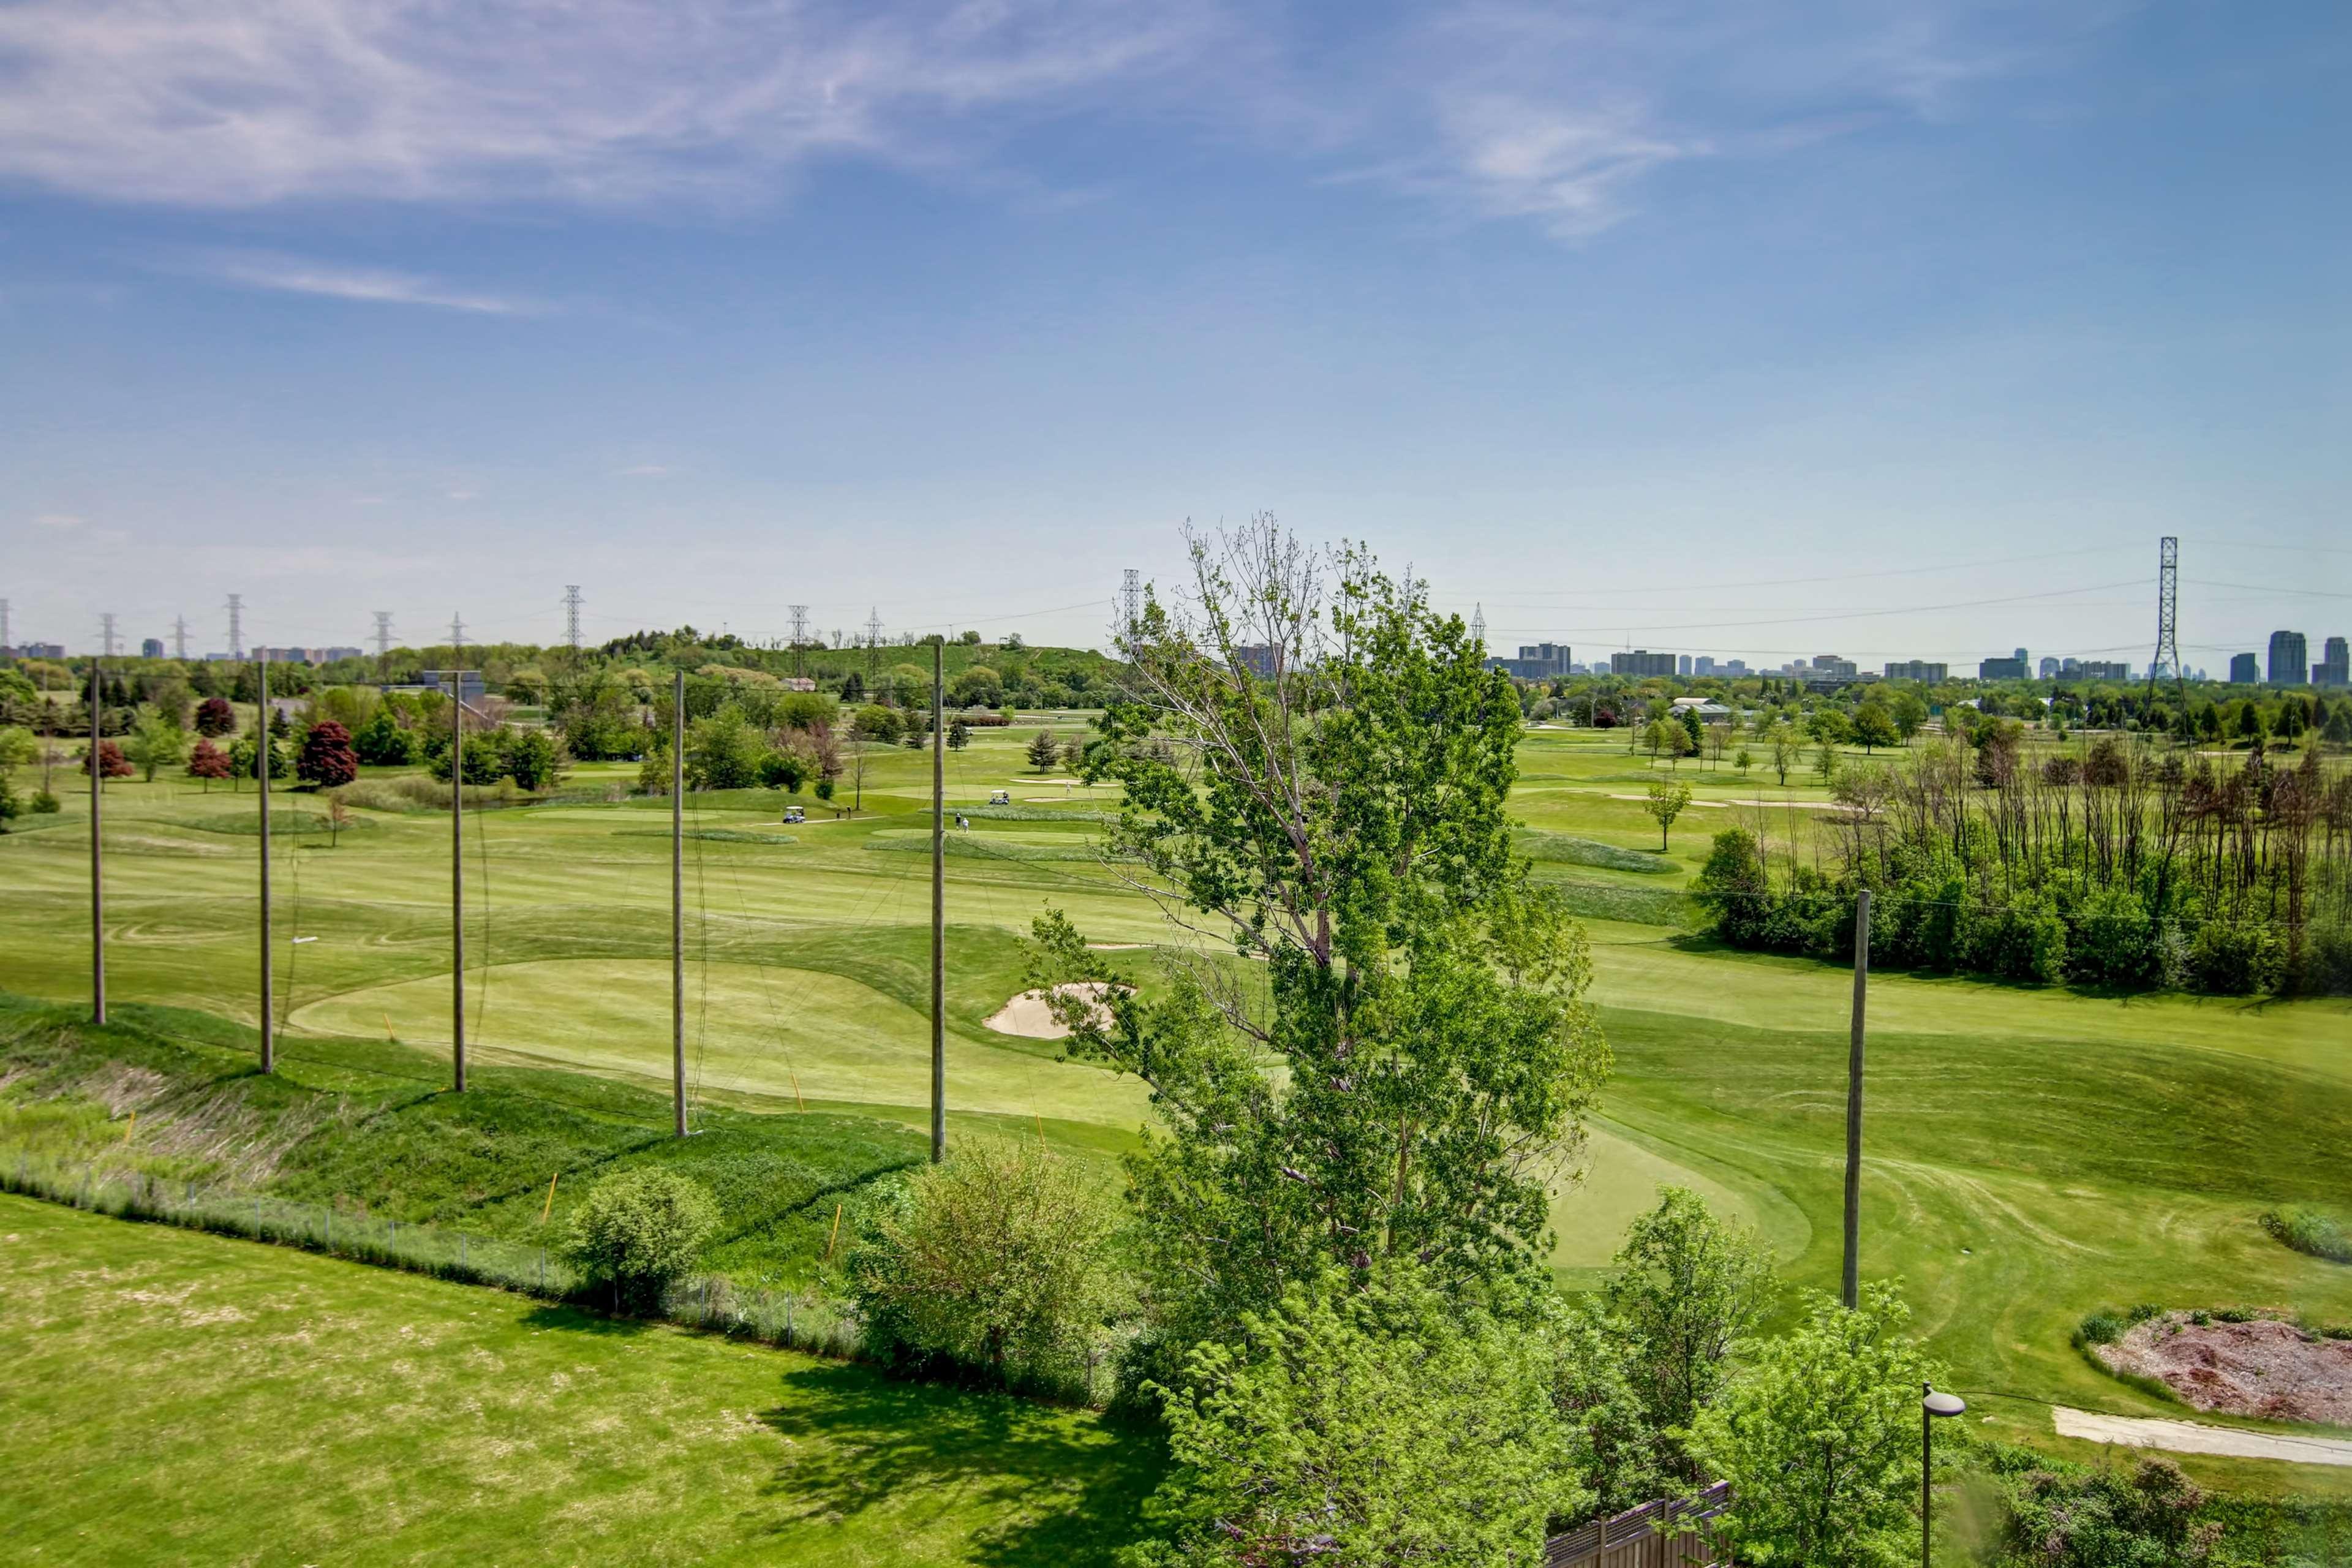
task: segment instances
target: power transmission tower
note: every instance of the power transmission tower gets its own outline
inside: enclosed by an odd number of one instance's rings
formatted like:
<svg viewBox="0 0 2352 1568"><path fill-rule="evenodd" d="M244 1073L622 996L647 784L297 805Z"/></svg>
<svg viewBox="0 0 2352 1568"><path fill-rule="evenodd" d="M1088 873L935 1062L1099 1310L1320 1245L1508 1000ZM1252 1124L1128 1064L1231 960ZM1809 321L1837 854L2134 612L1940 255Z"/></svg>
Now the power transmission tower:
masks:
<svg viewBox="0 0 2352 1568"><path fill-rule="evenodd" d="M806 639L807 613L810 607L803 603L789 605L792 617L792 644L795 655L794 667L795 679L801 678L803 673L803 648Z"/></svg>
<svg viewBox="0 0 2352 1568"><path fill-rule="evenodd" d="M102 613L100 616L102 626L102 654L108 658L113 658L117 652L116 615L112 613Z"/></svg>
<svg viewBox="0 0 2352 1568"><path fill-rule="evenodd" d="M1471 625L1471 639L1483 649L1486 638L1486 626L1483 616L1483 603L1474 605L1474 615Z"/></svg>
<svg viewBox="0 0 2352 1568"><path fill-rule="evenodd" d="M2160 558L2158 634L2150 668L2147 699L2152 706L2160 673L2169 668L2183 718L2186 714L2185 683L2177 642L2178 540L2175 536L2163 536L2160 541Z"/></svg>
<svg viewBox="0 0 2352 1568"><path fill-rule="evenodd" d="M1139 570L1130 568L1124 571L1121 594L1122 631L1126 639L1131 644L1135 637L1140 615L1141 587Z"/></svg>
<svg viewBox="0 0 2352 1568"><path fill-rule="evenodd" d="M453 616L449 629L453 654L462 651L465 645L464 627L460 616L453 612Z"/></svg>
<svg viewBox="0 0 2352 1568"><path fill-rule="evenodd" d="M229 654L232 659L242 659L244 653L241 626L242 598L240 595L232 594L227 596L227 607L229 615Z"/></svg>
<svg viewBox="0 0 2352 1568"><path fill-rule="evenodd" d="M380 666L388 664L388 655L392 636L391 626L392 613L383 611L373 611L373 615L375 624L373 636L379 657Z"/></svg>
<svg viewBox="0 0 2352 1568"><path fill-rule="evenodd" d="M883 626L878 616L878 608L870 607L869 619L865 627L866 647L866 685L870 693L877 677L879 641Z"/></svg>
<svg viewBox="0 0 2352 1568"><path fill-rule="evenodd" d="M580 613L582 602L581 590L577 584L568 584L565 589L566 629L567 641L572 651L576 655L581 647Z"/></svg>
<svg viewBox="0 0 2352 1568"><path fill-rule="evenodd" d="M174 658L184 661L186 658L187 624L184 616L175 616L173 626ZM0 637L0 642L5 642L5 637Z"/></svg>

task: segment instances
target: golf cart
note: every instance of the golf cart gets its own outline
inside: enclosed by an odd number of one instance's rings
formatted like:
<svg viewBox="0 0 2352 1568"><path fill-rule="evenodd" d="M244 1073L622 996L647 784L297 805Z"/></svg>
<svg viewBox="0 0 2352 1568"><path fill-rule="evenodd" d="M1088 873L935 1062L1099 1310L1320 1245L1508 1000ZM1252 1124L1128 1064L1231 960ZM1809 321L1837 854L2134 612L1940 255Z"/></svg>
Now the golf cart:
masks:
<svg viewBox="0 0 2352 1568"><path fill-rule="evenodd" d="M988 805L1008 805L1012 803L1008 789L997 789L991 792Z"/></svg>
<svg viewBox="0 0 2352 1568"><path fill-rule="evenodd" d="M791 805L786 807L782 819L784 825L804 824L805 820L804 809L799 805Z"/></svg>

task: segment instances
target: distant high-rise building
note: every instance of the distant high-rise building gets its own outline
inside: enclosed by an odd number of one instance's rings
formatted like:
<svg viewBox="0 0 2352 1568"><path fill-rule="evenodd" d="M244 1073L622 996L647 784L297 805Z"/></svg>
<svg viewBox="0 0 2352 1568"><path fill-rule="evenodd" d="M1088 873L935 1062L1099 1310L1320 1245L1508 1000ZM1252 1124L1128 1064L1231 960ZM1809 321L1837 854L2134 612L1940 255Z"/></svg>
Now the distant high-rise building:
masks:
<svg viewBox="0 0 2352 1568"><path fill-rule="evenodd" d="M1979 679L1986 680L2027 679L2028 673L2027 662L2021 650L2020 656L2009 658L1990 658L1979 661Z"/></svg>
<svg viewBox="0 0 2352 1568"><path fill-rule="evenodd" d="M2127 661L2074 660L2070 679L2087 680L2128 681L2137 679L2133 666Z"/></svg>
<svg viewBox="0 0 2352 1568"><path fill-rule="evenodd" d="M2061 662L2056 657L2045 656L2039 660L2038 672L2039 679L2048 680L2056 679L2061 672Z"/></svg>
<svg viewBox="0 0 2352 1568"><path fill-rule="evenodd" d="M1713 656L1698 656L1692 662L1692 674L1702 677L1712 676L1717 673L1717 662Z"/></svg>
<svg viewBox="0 0 2352 1568"><path fill-rule="evenodd" d="M1242 670L1264 679L1274 679L1277 649L1272 645L1236 645L1233 650L1233 660Z"/></svg>
<svg viewBox="0 0 2352 1568"><path fill-rule="evenodd" d="M142 640L141 652L142 658L153 659L164 658L165 646L162 638L149 637Z"/></svg>
<svg viewBox="0 0 2352 1568"><path fill-rule="evenodd" d="M1486 668L1502 670L1517 679L1536 680L1558 679L1571 673L1570 647L1564 644L1541 643L1535 645L1519 645L1517 658L1496 657L1485 660Z"/></svg>
<svg viewBox="0 0 2352 1568"><path fill-rule="evenodd" d="M2307 678L2305 636L2298 631L2279 630L2273 633L2269 641L2267 669L2267 677L2269 684L2297 686L2305 684Z"/></svg>
<svg viewBox="0 0 2352 1568"><path fill-rule="evenodd" d="M2231 660L2229 680L2232 684L2261 684L2260 665L2258 656L2251 652L2233 654Z"/></svg>
<svg viewBox="0 0 2352 1568"><path fill-rule="evenodd" d="M2323 661L2314 666L2314 683L2336 689L2352 685L2352 653L2348 653L2347 639L2340 635L2325 639Z"/></svg>
<svg viewBox="0 0 2352 1568"><path fill-rule="evenodd" d="M1811 663L1811 673L1816 679L1853 679L1859 673L1857 663L1832 652L1815 655Z"/></svg>
<svg viewBox="0 0 2352 1568"><path fill-rule="evenodd" d="M1640 677L1673 677L1677 671L1677 657L1670 653L1653 653L1641 648L1631 652L1615 652L1611 657L1612 672L1615 674Z"/></svg>
<svg viewBox="0 0 2352 1568"><path fill-rule="evenodd" d="M2021 665L2030 664L2028 649L2022 647L2014 649L2013 657L2018 663Z"/></svg>
<svg viewBox="0 0 2352 1568"><path fill-rule="evenodd" d="M1748 668L1744 659L1734 658L1727 661L1721 667L1721 673L1733 677L1743 677L1748 673Z"/></svg>
<svg viewBox="0 0 2352 1568"><path fill-rule="evenodd" d="M1682 655L1677 657L1677 676L1687 677L1692 676L1694 665L1693 656Z"/></svg>
<svg viewBox="0 0 2352 1568"><path fill-rule="evenodd" d="M1927 684L1937 684L1948 679L1948 665L1945 662L1916 660L1888 662L1884 668L1884 679L1911 680Z"/></svg>

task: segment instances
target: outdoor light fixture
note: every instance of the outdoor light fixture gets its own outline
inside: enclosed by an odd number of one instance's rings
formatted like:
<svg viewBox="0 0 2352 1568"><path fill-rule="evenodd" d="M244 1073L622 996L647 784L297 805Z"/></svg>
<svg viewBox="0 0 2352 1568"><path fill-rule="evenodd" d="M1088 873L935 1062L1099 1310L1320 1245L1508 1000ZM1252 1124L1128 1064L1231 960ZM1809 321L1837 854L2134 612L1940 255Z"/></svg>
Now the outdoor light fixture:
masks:
<svg viewBox="0 0 2352 1568"><path fill-rule="evenodd" d="M1934 1419L1953 1417L1963 1414L1967 1407L1964 1400L1953 1394L1936 1391L1930 1384L1923 1383L1922 1416L1923 1444L1922 1476L1922 1545L1921 1568L1930 1568L1931 1538L1932 1427Z"/></svg>

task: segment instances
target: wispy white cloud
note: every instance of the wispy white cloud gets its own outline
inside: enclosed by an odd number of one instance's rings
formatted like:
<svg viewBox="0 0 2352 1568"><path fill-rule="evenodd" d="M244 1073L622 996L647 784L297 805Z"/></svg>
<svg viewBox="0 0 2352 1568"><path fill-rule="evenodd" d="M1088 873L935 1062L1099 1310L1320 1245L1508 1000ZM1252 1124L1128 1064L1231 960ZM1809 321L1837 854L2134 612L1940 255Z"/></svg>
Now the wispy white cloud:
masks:
<svg viewBox="0 0 2352 1568"><path fill-rule="evenodd" d="M1217 0L927 0L886 6L845 0L515 0L471 6L434 0L257 0L227 8L212 0L23 0L0 9L0 174L95 196L197 205L247 205L305 196L416 200L515 197L604 202L764 194L782 171L824 153L857 153L919 164L955 162L985 111L1055 106L1192 53L1213 24Z"/></svg>
<svg viewBox="0 0 2352 1568"><path fill-rule="evenodd" d="M426 277L405 272L344 265L290 256L241 253L209 257L195 265L194 270L240 286L360 302L418 306L490 315L531 315L546 313L552 307L530 299L479 293L446 286Z"/></svg>
<svg viewBox="0 0 2352 1568"><path fill-rule="evenodd" d="M106 199L236 207L305 198L641 204L772 199L814 160L852 156L956 178L1019 206L1098 198L1099 171L1065 189L1016 133L1057 116L1206 135L1314 173L1383 186L1466 217L1529 220L1570 239L1604 229L1635 209L1634 188L1663 166L1705 158L1775 156L1896 117L1959 113L1985 86L2033 72L2134 3L2102 0L2059 7L1981 0L1466 0L1442 7L1316 12L1286 0L509 0L495 5L394 0L18 0L0 7L0 178ZM395 274L278 268L259 286L509 314L525 304Z"/></svg>

